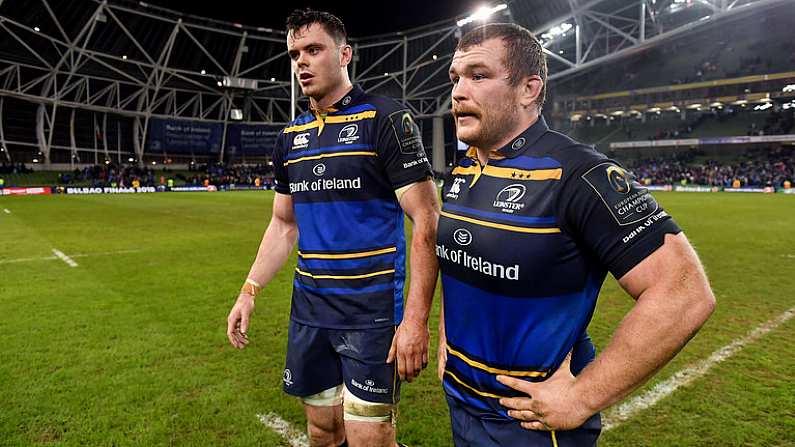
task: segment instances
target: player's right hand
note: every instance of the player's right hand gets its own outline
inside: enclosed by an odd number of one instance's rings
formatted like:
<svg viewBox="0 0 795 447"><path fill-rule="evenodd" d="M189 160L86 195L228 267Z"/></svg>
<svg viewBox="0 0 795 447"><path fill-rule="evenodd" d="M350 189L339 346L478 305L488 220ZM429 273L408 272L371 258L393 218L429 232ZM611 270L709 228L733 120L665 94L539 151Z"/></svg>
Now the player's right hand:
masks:
<svg viewBox="0 0 795 447"><path fill-rule="evenodd" d="M239 349L243 349L249 342L247 333L249 324L249 318L255 307L253 295L246 293L240 293L235 304L229 314L227 321L227 336L232 346Z"/></svg>

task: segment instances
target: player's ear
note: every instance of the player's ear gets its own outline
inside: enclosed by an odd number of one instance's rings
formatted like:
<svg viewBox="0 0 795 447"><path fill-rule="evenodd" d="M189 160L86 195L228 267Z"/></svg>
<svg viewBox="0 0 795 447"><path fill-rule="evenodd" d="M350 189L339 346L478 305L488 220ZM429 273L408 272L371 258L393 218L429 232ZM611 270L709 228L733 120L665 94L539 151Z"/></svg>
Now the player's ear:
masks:
<svg viewBox="0 0 795 447"><path fill-rule="evenodd" d="M519 104L524 108L528 108L535 105L539 99L544 83L540 76L536 75L531 75L523 78L520 82L519 89L520 89L519 96Z"/></svg>
<svg viewBox="0 0 795 447"><path fill-rule="evenodd" d="M353 56L352 53L352 46L345 44L340 47L340 66L343 67L347 66L351 61Z"/></svg>

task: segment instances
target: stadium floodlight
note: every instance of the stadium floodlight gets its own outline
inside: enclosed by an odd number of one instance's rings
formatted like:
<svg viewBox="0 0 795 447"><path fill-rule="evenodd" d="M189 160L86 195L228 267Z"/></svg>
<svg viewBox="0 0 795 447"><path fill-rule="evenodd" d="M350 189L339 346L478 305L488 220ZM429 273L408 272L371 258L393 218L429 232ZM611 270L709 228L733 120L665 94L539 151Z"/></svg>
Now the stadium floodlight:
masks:
<svg viewBox="0 0 795 447"><path fill-rule="evenodd" d="M134 162L135 160L134 158L130 157L129 159L128 157L128 162Z"/></svg>
<svg viewBox="0 0 795 447"><path fill-rule="evenodd" d="M484 5L477 9L474 13L467 17L463 19L457 21L457 26L462 27L468 24L477 20L485 21L489 17L493 14L497 12L501 11L507 8L507 4L502 3L493 7L489 7Z"/></svg>
<svg viewBox="0 0 795 447"><path fill-rule="evenodd" d="M558 36L565 36L565 33L573 28L573 25L569 23L563 23L553 27L548 31L541 35L542 39L549 41L553 39Z"/></svg>
<svg viewBox="0 0 795 447"><path fill-rule="evenodd" d="M271 82L275 82L276 81L275 77L271 77L270 80Z"/></svg>
<svg viewBox="0 0 795 447"><path fill-rule="evenodd" d="M710 107L722 107L724 104L720 102L714 102L710 104Z"/></svg>
<svg viewBox="0 0 795 447"><path fill-rule="evenodd" d="M754 110L762 111L770 108L773 107L772 103L766 102L768 103L761 104L754 107Z"/></svg>
<svg viewBox="0 0 795 447"><path fill-rule="evenodd" d="M34 163L38 163L39 161L39 159L37 158L35 158L31 161Z"/></svg>
<svg viewBox="0 0 795 447"><path fill-rule="evenodd" d="M123 60L127 60L128 58L128 56L127 55L123 55L122 58Z"/></svg>
<svg viewBox="0 0 795 447"><path fill-rule="evenodd" d="M202 74L200 75L204 75L206 74L206 70L202 69L200 73Z"/></svg>
<svg viewBox="0 0 795 447"><path fill-rule="evenodd" d="M749 101L742 99L735 101L731 104L736 105L747 105Z"/></svg>
<svg viewBox="0 0 795 447"><path fill-rule="evenodd" d="M647 108L647 112L652 113L658 112L656 113L658 113L662 110L658 107L653 107L648 109Z"/></svg>
<svg viewBox="0 0 795 447"><path fill-rule="evenodd" d="M693 103L695 104L690 104L686 107L689 109L693 109L696 110L701 108L702 106L702 104L698 103Z"/></svg>
<svg viewBox="0 0 795 447"><path fill-rule="evenodd" d="M35 32L40 32L40 28L37 26L36 26L33 28Z"/></svg>

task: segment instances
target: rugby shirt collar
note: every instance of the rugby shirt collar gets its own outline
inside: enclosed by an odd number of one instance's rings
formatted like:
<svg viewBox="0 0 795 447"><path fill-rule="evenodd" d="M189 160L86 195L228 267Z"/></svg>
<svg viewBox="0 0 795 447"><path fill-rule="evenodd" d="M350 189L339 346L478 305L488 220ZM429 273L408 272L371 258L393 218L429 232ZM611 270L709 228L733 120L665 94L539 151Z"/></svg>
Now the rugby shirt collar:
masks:
<svg viewBox="0 0 795 447"><path fill-rule="evenodd" d="M343 110L357 103L361 97L365 95L365 92L357 85L353 85L352 89L345 94L341 99L334 103L332 107L336 110L339 111Z"/></svg>
<svg viewBox="0 0 795 447"><path fill-rule="evenodd" d="M549 128L543 116L539 115L539 116L535 123L530 126L523 132L504 146L496 151L497 154L503 157L510 158L515 158L526 150L534 145Z"/></svg>

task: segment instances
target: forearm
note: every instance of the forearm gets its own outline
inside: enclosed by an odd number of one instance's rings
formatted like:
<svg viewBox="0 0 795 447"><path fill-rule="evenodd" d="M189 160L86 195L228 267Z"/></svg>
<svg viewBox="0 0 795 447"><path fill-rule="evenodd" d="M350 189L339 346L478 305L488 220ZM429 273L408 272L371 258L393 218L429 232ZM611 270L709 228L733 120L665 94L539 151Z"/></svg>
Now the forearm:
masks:
<svg viewBox="0 0 795 447"><path fill-rule="evenodd" d="M404 314L404 319L423 324L427 324L438 274L438 262L435 251L437 220L432 214L420 219L415 220L413 228L410 257L410 276L409 291Z"/></svg>
<svg viewBox="0 0 795 447"><path fill-rule="evenodd" d="M249 272L248 277L259 284L263 287L270 282L275 275L286 262L292 252L298 233L295 225L274 219L268 226L259 246L256 258L251 267Z"/></svg>
<svg viewBox="0 0 795 447"><path fill-rule="evenodd" d="M681 287L676 290L661 288L650 288L639 297L636 304L624 319L606 348L578 377L576 383L577 393L593 414L620 401L641 385L657 371L670 361L705 322L714 308L714 299L708 288L701 287L696 282L691 288Z"/></svg>

